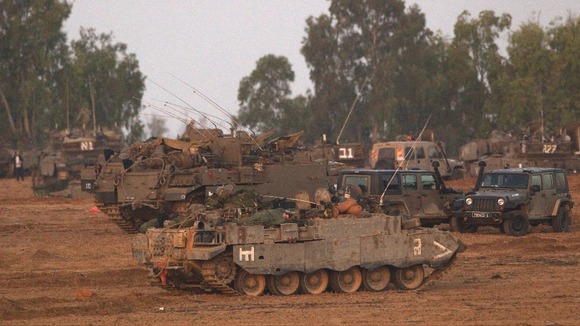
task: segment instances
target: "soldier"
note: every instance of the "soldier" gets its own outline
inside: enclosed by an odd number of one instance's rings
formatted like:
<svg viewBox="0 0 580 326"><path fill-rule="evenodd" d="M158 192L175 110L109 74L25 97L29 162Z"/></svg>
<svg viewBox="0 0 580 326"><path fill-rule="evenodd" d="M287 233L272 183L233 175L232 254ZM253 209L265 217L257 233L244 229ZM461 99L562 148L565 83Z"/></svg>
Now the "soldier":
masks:
<svg viewBox="0 0 580 326"><path fill-rule="evenodd" d="M22 157L19 152L20 151L16 151L13 158L14 167L14 171L17 181L21 181L20 180L24 181L23 166L23 161Z"/></svg>
<svg viewBox="0 0 580 326"><path fill-rule="evenodd" d="M82 124L82 129L85 130L87 125L90 120L90 113L89 109L83 106L84 107L81 107L79 112L78 113L76 121L78 122L80 120Z"/></svg>

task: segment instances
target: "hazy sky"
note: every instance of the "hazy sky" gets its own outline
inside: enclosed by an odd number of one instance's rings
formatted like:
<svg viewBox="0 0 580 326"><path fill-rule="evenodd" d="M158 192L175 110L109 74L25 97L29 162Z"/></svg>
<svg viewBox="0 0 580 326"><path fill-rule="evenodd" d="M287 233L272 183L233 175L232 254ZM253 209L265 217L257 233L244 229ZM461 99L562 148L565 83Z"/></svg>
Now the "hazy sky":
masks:
<svg viewBox="0 0 580 326"><path fill-rule="evenodd" d="M296 76L293 86L294 95L303 94L311 86L305 61L300 52L301 44L304 37L307 17L327 13L330 2L322 0L211 0L204 1L184 0L74 0L70 18L64 24L69 39L79 39L79 27L94 28L97 33L113 33L115 43L120 42L128 45L128 52L136 54L141 70L147 77L144 104L162 107L164 101L181 105L185 102L201 111L225 118L216 108L194 93L193 87L232 114L238 114L237 92L240 80L251 73L260 57L269 54L288 57ZM427 26L433 30L440 30L448 37L453 37L453 25L463 10L468 10L474 18L483 10L494 10L497 14L508 13L513 16L512 30L531 19L545 26L557 17L567 17L569 13L577 16L580 9L580 0L408 0L407 5L417 3L426 16ZM173 137L183 130L183 123L168 117L167 125L171 130L167 136ZM164 114L149 107L142 117L144 121L151 120L151 114ZM186 113L197 121L201 118L191 110Z"/></svg>

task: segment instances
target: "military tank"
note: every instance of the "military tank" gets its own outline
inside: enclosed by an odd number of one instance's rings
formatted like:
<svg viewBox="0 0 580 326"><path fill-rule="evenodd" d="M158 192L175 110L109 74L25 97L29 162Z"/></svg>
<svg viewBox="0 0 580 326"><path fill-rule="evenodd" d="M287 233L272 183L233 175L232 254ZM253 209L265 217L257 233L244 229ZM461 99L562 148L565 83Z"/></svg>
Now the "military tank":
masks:
<svg viewBox="0 0 580 326"><path fill-rule="evenodd" d="M106 161L95 167L95 172L88 171L82 182L84 190L93 190L99 208L124 230L130 233L138 232L144 223L158 218L160 214L183 215L191 203L204 203L206 198L216 191L217 187L228 184L235 185L236 190L253 190L272 201L282 198L294 197L298 191L306 191L311 199L317 188L336 184L336 177L341 166L324 160L317 160L306 152L296 149L296 144L302 134L298 133L266 141L268 134L253 137L244 132L225 134L219 129L189 129L185 139L156 138L133 144L121 153L114 155L110 150L105 157ZM284 205L291 205L296 203L288 200ZM94 182L90 177L91 173L95 173Z"/></svg>
<svg viewBox="0 0 580 326"><path fill-rule="evenodd" d="M460 148L460 158L464 163L465 169L470 176L474 177L478 175L479 168L478 162L483 160L490 169L499 169L507 167L516 168L534 167L563 168L574 173L580 171L580 123L563 128L556 136L543 133L537 125L531 124L523 130L522 134L516 134L510 131L495 130L490 133L490 137L486 139L476 139L466 144Z"/></svg>
<svg viewBox="0 0 580 326"><path fill-rule="evenodd" d="M14 150L4 147L0 147L0 178L3 178L12 175L13 169L13 160Z"/></svg>
<svg viewBox="0 0 580 326"><path fill-rule="evenodd" d="M55 131L50 134L49 147L38 154L35 163L30 167L32 177L34 194L38 196L46 196L66 189L71 181L77 181L81 179L81 171L88 166L94 166L97 162L99 157L105 149L112 149L119 152L123 146L122 133L117 130L106 128L102 128L94 134L88 131L76 129L69 132L65 131Z"/></svg>
<svg viewBox="0 0 580 326"><path fill-rule="evenodd" d="M157 284L169 288L258 296L267 291L275 295L291 295L299 292L307 294L320 294L328 289L340 293L355 292L361 288L370 291L385 291L390 283L400 290L418 290L424 288L448 270L458 254L465 250L463 243L448 232L430 228L420 228L417 220L403 221L400 217L364 212L335 215L323 209L314 214L307 214L313 210L307 210L295 215L286 211L265 211L269 215L279 214L277 218L261 219L259 223L245 223L245 219L227 219L210 217L210 212L199 212L185 221L162 228L153 228L133 238L132 251L135 260L153 271ZM433 271L427 276L427 270Z"/></svg>

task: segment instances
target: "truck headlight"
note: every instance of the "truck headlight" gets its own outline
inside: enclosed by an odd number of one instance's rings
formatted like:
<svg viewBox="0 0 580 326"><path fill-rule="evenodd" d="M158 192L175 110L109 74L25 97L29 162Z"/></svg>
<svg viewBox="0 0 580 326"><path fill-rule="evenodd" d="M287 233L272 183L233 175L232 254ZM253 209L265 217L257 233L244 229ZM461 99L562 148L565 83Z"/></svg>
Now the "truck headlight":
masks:
<svg viewBox="0 0 580 326"><path fill-rule="evenodd" d="M467 205L471 205L473 202L472 198L466 198L465 202Z"/></svg>
<svg viewBox="0 0 580 326"><path fill-rule="evenodd" d="M503 206L505 204L505 200L503 198L499 198L497 201L497 203L499 206Z"/></svg>

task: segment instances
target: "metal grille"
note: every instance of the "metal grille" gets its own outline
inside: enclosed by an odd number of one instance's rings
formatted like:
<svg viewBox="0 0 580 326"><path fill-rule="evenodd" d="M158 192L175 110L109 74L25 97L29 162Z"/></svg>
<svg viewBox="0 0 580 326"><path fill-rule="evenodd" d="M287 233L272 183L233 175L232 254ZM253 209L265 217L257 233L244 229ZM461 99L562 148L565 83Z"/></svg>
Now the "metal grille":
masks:
<svg viewBox="0 0 580 326"><path fill-rule="evenodd" d="M165 255L165 253L170 251L173 246L173 234L171 233L162 233L155 237L153 244L153 256L156 257L161 257Z"/></svg>
<svg viewBox="0 0 580 326"><path fill-rule="evenodd" d="M473 202L470 208L470 210L479 211L491 212L496 211L498 210L497 203L497 198L472 198Z"/></svg>

